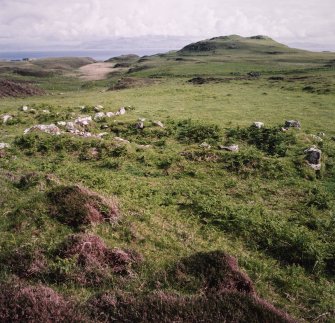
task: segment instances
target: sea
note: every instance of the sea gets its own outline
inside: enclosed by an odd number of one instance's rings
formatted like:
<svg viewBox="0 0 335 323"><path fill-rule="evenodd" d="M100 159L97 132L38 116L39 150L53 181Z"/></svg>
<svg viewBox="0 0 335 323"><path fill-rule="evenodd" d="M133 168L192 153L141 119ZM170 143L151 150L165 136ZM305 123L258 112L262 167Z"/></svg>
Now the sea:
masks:
<svg viewBox="0 0 335 323"><path fill-rule="evenodd" d="M112 57L129 54L135 54L139 56L152 55L159 53L164 53L172 49L170 48L149 48L151 49L113 50L71 50L49 51L0 51L0 60L12 61L13 60L22 60L23 58L36 59L44 58L67 57L90 57L98 61L103 61L108 59Z"/></svg>

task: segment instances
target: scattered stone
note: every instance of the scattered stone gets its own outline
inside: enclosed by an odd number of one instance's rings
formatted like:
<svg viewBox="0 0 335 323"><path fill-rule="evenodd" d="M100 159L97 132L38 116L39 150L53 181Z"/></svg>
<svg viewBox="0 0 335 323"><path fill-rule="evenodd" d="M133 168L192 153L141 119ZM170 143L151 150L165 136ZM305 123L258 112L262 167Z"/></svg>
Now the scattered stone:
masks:
<svg viewBox="0 0 335 323"><path fill-rule="evenodd" d="M144 118L138 118L138 121L141 122L145 122L146 119Z"/></svg>
<svg viewBox="0 0 335 323"><path fill-rule="evenodd" d="M60 129L54 124L49 124L51 125L36 125L31 127L24 130L24 134L30 133L33 132L44 132L50 134L56 135L60 135L61 133Z"/></svg>
<svg viewBox="0 0 335 323"><path fill-rule="evenodd" d="M321 158L322 152L314 146L310 148L305 150L304 152L306 153L306 159L310 167L311 167L315 170L320 170L321 168Z"/></svg>
<svg viewBox="0 0 335 323"><path fill-rule="evenodd" d="M0 142L0 150L7 148L10 148L10 145L7 143Z"/></svg>
<svg viewBox="0 0 335 323"><path fill-rule="evenodd" d="M106 117L110 117L108 118L115 116L115 113L113 112L107 112L106 115Z"/></svg>
<svg viewBox="0 0 335 323"><path fill-rule="evenodd" d="M264 127L264 123L262 122L254 122L253 124L256 128L260 129Z"/></svg>
<svg viewBox="0 0 335 323"><path fill-rule="evenodd" d="M12 115L6 114L2 115L1 117L3 121L3 124L6 124L8 120L9 120L13 119Z"/></svg>
<svg viewBox="0 0 335 323"><path fill-rule="evenodd" d="M139 121L141 122L136 123L135 128L138 129L144 129L144 122Z"/></svg>
<svg viewBox="0 0 335 323"><path fill-rule="evenodd" d="M74 122L66 122L65 126L67 131L70 132L75 132L77 130L75 126Z"/></svg>
<svg viewBox="0 0 335 323"><path fill-rule="evenodd" d="M42 110L43 113L48 114L51 112L48 110Z"/></svg>
<svg viewBox="0 0 335 323"><path fill-rule="evenodd" d="M285 123L284 127L287 128L296 128L300 129L301 128L301 124L300 121L294 120L286 120Z"/></svg>
<svg viewBox="0 0 335 323"><path fill-rule="evenodd" d="M317 136L321 137L325 137L327 135L323 132L319 132L318 134L317 132Z"/></svg>
<svg viewBox="0 0 335 323"><path fill-rule="evenodd" d="M239 146L237 145L233 145L227 146L219 145L219 149L230 151L234 152L238 152L239 150Z"/></svg>
<svg viewBox="0 0 335 323"><path fill-rule="evenodd" d="M105 108L101 105L98 105L94 107L94 111L99 112Z"/></svg>
<svg viewBox="0 0 335 323"><path fill-rule="evenodd" d="M155 121L154 120L153 125L163 128L164 128L164 126L162 122L160 121Z"/></svg>
<svg viewBox="0 0 335 323"><path fill-rule="evenodd" d="M137 148L144 149L150 148L153 146L149 145L139 145L138 143Z"/></svg>
<svg viewBox="0 0 335 323"><path fill-rule="evenodd" d="M207 149L210 149L211 147L211 145L207 144L209 143L204 142L200 144L199 147Z"/></svg>
<svg viewBox="0 0 335 323"><path fill-rule="evenodd" d="M128 144L131 143L127 140L120 137L114 137L114 141L115 140L119 142Z"/></svg>
<svg viewBox="0 0 335 323"><path fill-rule="evenodd" d="M29 111L29 107L27 106L23 106L19 109L22 111L26 111L24 112Z"/></svg>
<svg viewBox="0 0 335 323"><path fill-rule="evenodd" d="M109 134L110 133L104 132L103 133L99 133L97 136L101 138Z"/></svg>
<svg viewBox="0 0 335 323"><path fill-rule="evenodd" d="M322 138L316 135L312 134L309 136L314 140L318 142L322 142L324 140Z"/></svg>
<svg viewBox="0 0 335 323"><path fill-rule="evenodd" d="M126 114L126 110L125 107L121 107L116 113L116 115L122 115Z"/></svg>
<svg viewBox="0 0 335 323"><path fill-rule="evenodd" d="M99 112L95 114L94 119L95 121L99 121L105 118L106 116L104 112Z"/></svg>
<svg viewBox="0 0 335 323"><path fill-rule="evenodd" d="M63 126L63 127L67 125L67 122L63 121L58 121L57 124L59 126Z"/></svg>
<svg viewBox="0 0 335 323"><path fill-rule="evenodd" d="M92 120L92 117L90 116L86 116L84 117L79 117L74 121L75 123L80 125L81 126L86 126L90 124Z"/></svg>

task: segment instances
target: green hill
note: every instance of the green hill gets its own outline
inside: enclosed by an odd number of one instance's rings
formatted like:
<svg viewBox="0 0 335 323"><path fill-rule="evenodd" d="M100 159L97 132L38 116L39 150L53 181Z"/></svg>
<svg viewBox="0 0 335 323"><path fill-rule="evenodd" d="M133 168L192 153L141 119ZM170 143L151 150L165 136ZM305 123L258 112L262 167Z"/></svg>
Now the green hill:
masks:
<svg viewBox="0 0 335 323"><path fill-rule="evenodd" d="M142 57L123 56L109 60L111 71L105 80L85 81L78 77L78 67L91 61L76 58L6 63L0 68L1 84L14 86L16 98L8 92L0 101L0 321L145 322L334 322L335 294L335 227L334 223L335 167L335 84L334 53L316 53L289 48L263 36L244 38L235 35L215 38L188 45L178 51ZM56 70L60 63L62 71L42 76L16 73L17 68L35 68L44 73ZM32 97L23 97L31 86L44 89Z"/></svg>

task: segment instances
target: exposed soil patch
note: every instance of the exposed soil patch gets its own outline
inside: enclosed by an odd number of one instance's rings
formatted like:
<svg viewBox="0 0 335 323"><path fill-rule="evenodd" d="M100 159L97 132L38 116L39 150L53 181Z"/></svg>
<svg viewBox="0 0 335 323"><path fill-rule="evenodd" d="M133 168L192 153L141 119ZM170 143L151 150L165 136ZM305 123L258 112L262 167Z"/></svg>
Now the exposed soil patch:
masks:
<svg viewBox="0 0 335 323"><path fill-rule="evenodd" d="M0 80L0 98L3 97L24 97L31 96L44 95L45 91L35 86L26 83L26 84L16 82L7 80Z"/></svg>
<svg viewBox="0 0 335 323"><path fill-rule="evenodd" d="M79 322L85 322L84 318L76 311L73 303L64 299L63 297L50 288L42 285L32 286L26 285L20 282L13 282L0 284L0 321L3 322Z"/></svg>
<svg viewBox="0 0 335 323"><path fill-rule="evenodd" d="M119 212L116 203L113 199L108 199L81 186L59 186L48 193L47 196L50 202L50 215L58 220L62 223L77 229L83 226L97 223L106 222L113 223L117 221L119 217Z"/></svg>
<svg viewBox="0 0 335 323"><path fill-rule="evenodd" d="M127 78L123 78L117 81L118 82L107 90L119 90L131 88L147 86L154 84L158 81L157 80L149 78L137 78L125 77Z"/></svg>
<svg viewBox="0 0 335 323"><path fill-rule="evenodd" d="M82 285L95 285L102 282L113 274L116 274L124 276L133 276L133 268L141 262L142 258L139 254L132 250L124 250L117 248L108 248L102 239L97 236L89 234L78 234L69 236L67 240L62 244L58 251L58 256L63 259L72 259L75 263L76 267L73 271L66 274L67 278L71 279Z"/></svg>
<svg viewBox="0 0 335 323"><path fill-rule="evenodd" d="M111 72L115 71L114 67L114 63L110 63L98 62L100 63L96 63L85 65L79 68L80 75L80 79L89 81L100 80L106 79Z"/></svg>

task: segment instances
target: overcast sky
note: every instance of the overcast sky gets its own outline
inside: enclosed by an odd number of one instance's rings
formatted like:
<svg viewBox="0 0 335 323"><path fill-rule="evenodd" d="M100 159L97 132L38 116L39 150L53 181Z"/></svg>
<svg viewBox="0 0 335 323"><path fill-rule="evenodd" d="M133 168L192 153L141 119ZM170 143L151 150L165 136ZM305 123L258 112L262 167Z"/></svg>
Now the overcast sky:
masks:
<svg viewBox="0 0 335 323"><path fill-rule="evenodd" d="M43 48L56 45L60 48L70 46L79 46L84 43L95 43L118 37L134 37L151 35L182 36L185 41L223 35L236 34L247 36L260 34L267 35L278 41L288 44L304 44L305 47L335 50L335 0L0 0L0 50Z"/></svg>

